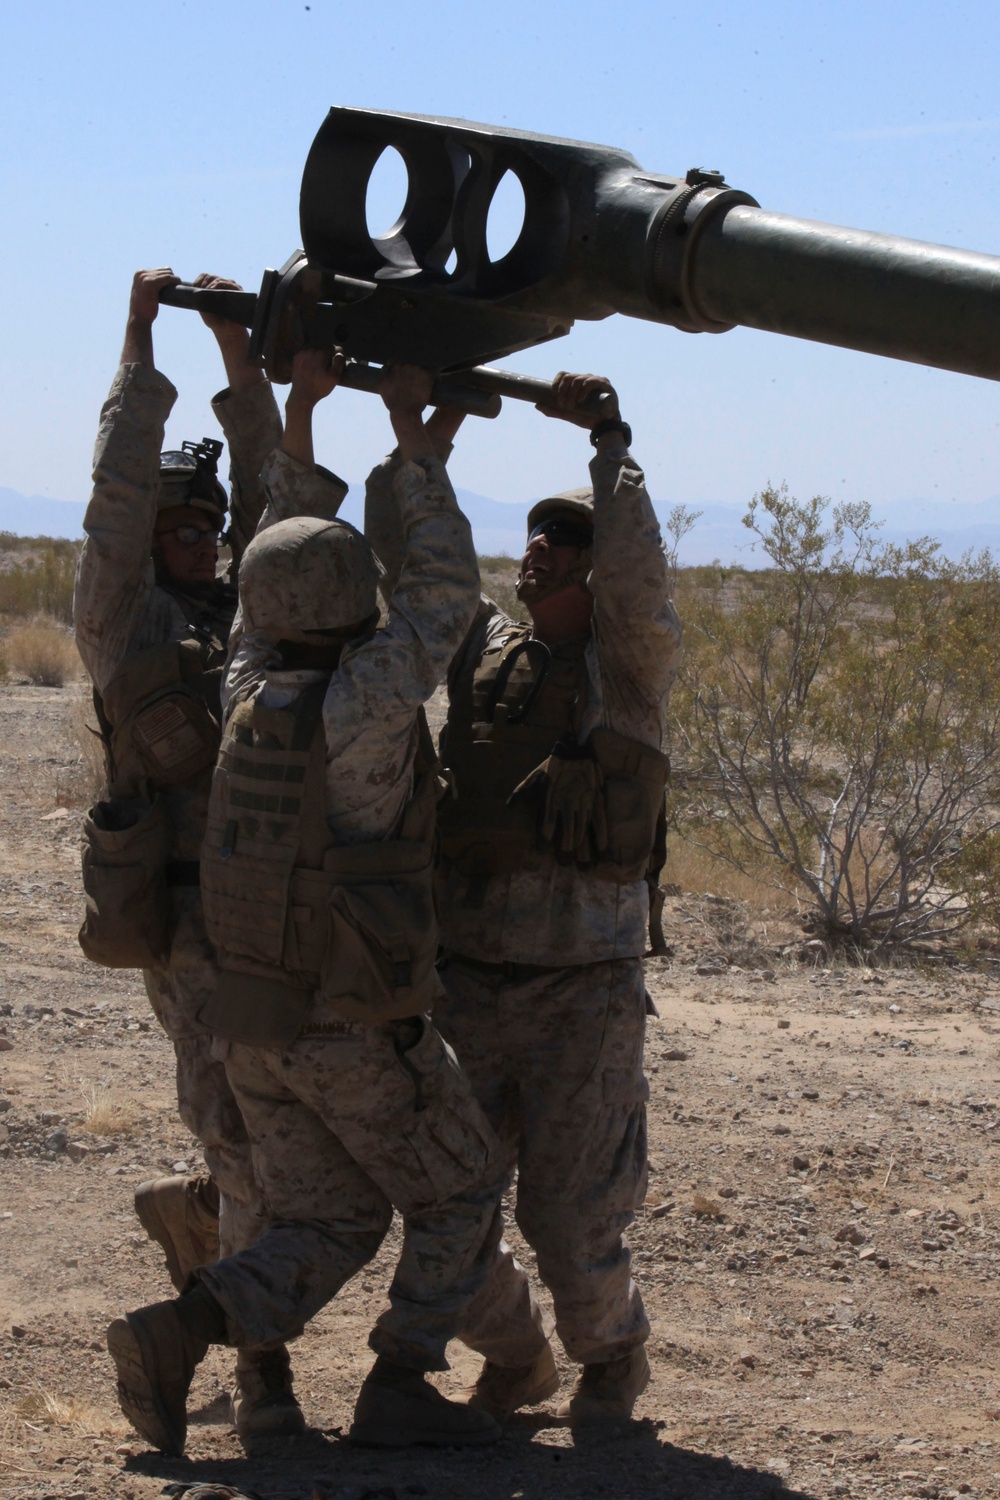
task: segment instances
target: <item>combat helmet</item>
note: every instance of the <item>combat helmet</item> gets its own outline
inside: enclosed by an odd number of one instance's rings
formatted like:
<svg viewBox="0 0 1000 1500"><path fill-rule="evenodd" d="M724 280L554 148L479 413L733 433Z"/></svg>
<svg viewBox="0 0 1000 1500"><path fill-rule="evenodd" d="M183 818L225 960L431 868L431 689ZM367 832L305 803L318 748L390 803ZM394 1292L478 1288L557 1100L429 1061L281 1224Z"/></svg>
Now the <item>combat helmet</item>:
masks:
<svg viewBox="0 0 1000 1500"><path fill-rule="evenodd" d="M537 501L529 511L527 519L527 530L528 536L543 521L556 513L573 514L592 528L594 519L594 498L593 489L588 487L570 490Z"/></svg>
<svg viewBox="0 0 1000 1500"><path fill-rule="evenodd" d="M529 539L534 530L546 520L558 514L577 519L589 528L592 536L594 517L594 496L592 488L578 488L541 499L530 508L527 519L527 534ZM529 605L575 584L586 586L592 564L592 545L581 548L580 557L567 572L557 579L552 579L547 582L526 581L520 576L515 586L515 593L520 601Z"/></svg>
<svg viewBox="0 0 1000 1500"><path fill-rule="evenodd" d="M183 442L181 450L168 450L160 454L159 483L157 495L157 512L179 506L190 506L204 511L221 526L226 516L229 501L225 490L217 477L218 462L223 450L222 441L206 438L199 444L187 440Z"/></svg>
<svg viewBox="0 0 1000 1500"><path fill-rule="evenodd" d="M347 522L303 516L282 520L258 534L247 548L238 571L244 630L262 633L274 641L311 642L317 632L335 632L361 628L377 616L377 588L380 567L363 535Z"/></svg>

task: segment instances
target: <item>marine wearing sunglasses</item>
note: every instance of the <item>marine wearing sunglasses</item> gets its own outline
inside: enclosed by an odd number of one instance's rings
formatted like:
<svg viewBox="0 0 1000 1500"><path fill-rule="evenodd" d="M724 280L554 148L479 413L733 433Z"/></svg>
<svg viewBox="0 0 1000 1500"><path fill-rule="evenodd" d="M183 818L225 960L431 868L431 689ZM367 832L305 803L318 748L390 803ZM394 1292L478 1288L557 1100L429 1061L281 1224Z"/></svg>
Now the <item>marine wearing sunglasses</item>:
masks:
<svg viewBox="0 0 1000 1500"><path fill-rule="evenodd" d="M590 632L593 608L593 598L579 577L581 557L593 544L593 529L580 519L577 512L550 514L529 532L520 568L520 583L539 586L529 605L535 638L551 646Z"/></svg>

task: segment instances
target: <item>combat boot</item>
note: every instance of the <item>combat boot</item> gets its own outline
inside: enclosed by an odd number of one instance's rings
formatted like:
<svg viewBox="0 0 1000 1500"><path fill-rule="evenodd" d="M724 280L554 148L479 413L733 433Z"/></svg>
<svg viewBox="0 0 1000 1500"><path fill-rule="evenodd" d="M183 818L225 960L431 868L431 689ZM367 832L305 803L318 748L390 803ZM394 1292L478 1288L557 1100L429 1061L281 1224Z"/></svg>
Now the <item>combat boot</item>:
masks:
<svg viewBox="0 0 1000 1500"><path fill-rule="evenodd" d="M191 1273L197 1266L214 1263L219 1257L219 1194L213 1179L207 1173L199 1176L162 1178L144 1183L135 1191L134 1202L136 1214L148 1236L163 1248L170 1280L178 1291L183 1290Z"/></svg>
<svg viewBox="0 0 1000 1500"><path fill-rule="evenodd" d="M238 1349L236 1371L237 1387L233 1402L233 1420L239 1437L249 1454L256 1442L268 1439L298 1436L306 1431L305 1417L294 1395L289 1354L284 1345L275 1348Z"/></svg>
<svg viewBox="0 0 1000 1500"><path fill-rule="evenodd" d="M462 1390L454 1399L476 1409L487 1413L502 1425L518 1408L539 1404L558 1390L559 1378L551 1346L547 1341L543 1349L532 1363L515 1367L502 1367L489 1360L485 1361L475 1384Z"/></svg>
<svg viewBox="0 0 1000 1500"><path fill-rule="evenodd" d="M428 1382L421 1371L394 1364L380 1355L361 1388L349 1434L350 1440L364 1446L398 1448L419 1444L450 1447L491 1443L500 1437L501 1429L488 1413L447 1399Z"/></svg>
<svg viewBox="0 0 1000 1500"><path fill-rule="evenodd" d="M627 1354L616 1360L584 1365L576 1386L569 1399L558 1407L557 1416L568 1419L573 1430L594 1429L623 1424L630 1419L635 1401L650 1382L650 1370L643 1345L636 1345Z"/></svg>
<svg viewBox="0 0 1000 1500"><path fill-rule="evenodd" d="M107 1348L116 1366L118 1399L121 1410L136 1431L153 1446L166 1454L179 1457L184 1451L187 1425L186 1399L196 1367L207 1351L208 1343L182 1324L175 1301L155 1303L113 1321L107 1331Z"/></svg>

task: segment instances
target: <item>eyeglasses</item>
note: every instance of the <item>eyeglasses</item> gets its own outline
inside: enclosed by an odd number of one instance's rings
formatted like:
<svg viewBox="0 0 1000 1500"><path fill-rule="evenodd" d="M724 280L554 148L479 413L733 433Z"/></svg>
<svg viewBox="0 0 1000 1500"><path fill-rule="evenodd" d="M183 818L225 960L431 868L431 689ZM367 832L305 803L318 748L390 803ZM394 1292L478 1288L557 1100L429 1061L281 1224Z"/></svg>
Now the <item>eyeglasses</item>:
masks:
<svg viewBox="0 0 1000 1500"><path fill-rule="evenodd" d="M218 546L222 532L218 529L212 529L202 528L192 524L187 524L155 532L155 536L172 535L176 537L178 543L185 548L194 548L207 540L211 542L213 546Z"/></svg>
<svg viewBox="0 0 1000 1500"><path fill-rule="evenodd" d="M569 546L581 549L587 549L592 545L593 537L591 529L587 525L556 517L542 522L533 528L527 538L528 545L539 536L544 536L552 547Z"/></svg>

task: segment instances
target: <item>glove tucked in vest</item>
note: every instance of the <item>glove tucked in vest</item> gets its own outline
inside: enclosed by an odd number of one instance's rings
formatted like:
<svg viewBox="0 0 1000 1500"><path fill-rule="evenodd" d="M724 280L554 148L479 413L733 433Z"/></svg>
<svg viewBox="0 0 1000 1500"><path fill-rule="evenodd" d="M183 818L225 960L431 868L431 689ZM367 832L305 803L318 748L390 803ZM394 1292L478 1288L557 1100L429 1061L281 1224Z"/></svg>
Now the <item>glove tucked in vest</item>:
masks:
<svg viewBox="0 0 1000 1500"><path fill-rule="evenodd" d="M335 846L326 819L326 745L321 711L329 679L306 687L288 708L272 709L259 702L260 691L235 710L227 726L213 780L202 860L202 890L206 922L222 973L216 995L202 1009L199 1019L219 1034L256 1045L285 1046L299 1034L319 994L326 1009L343 1018L377 1023L422 1013L440 992L436 971L437 935L431 880L438 783L425 723L415 765L415 790L393 839Z"/></svg>

